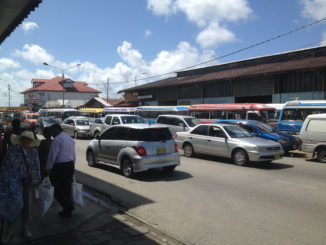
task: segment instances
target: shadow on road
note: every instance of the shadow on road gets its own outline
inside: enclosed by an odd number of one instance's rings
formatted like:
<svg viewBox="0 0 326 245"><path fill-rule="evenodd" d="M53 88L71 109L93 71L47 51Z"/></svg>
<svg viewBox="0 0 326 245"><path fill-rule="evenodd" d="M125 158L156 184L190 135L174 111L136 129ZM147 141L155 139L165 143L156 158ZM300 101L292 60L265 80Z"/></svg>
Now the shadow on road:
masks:
<svg viewBox="0 0 326 245"><path fill-rule="evenodd" d="M133 179L140 181L149 182L156 182L163 181L167 182L172 181L177 181L186 179L194 177L190 174L179 170L177 166L173 173L168 173L164 172L164 170L160 168L158 169L151 169L147 171L135 173ZM98 165L95 167L103 170L112 172L117 174L121 174L120 170L116 168L104 165Z"/></svg>
<svg viewBox="0 0 326 245"><path fill-rule="evenodd" d="M260 169L271 170L278 170L290 168L294 167L294 165L287 164L276 162L266 163L268 162L250 162L247 167ZM233 164L236 166L231 159L215 156L206 155L196 154L195 157L203 160L210 161L214 163L218 163Z"/></svg>

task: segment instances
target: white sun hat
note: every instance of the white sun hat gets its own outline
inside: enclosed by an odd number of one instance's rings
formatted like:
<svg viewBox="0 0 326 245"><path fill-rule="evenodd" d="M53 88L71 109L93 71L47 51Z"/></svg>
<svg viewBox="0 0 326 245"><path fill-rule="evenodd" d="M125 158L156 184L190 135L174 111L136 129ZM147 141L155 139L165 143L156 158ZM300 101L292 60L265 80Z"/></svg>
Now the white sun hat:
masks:
<svg viewBox="0 0 326 245"><path fill-rule="evenodd" d="M10 139L13 145L17 145L21 143L20 142L21 138L27 138L32 140L30 147L38 147L40 143L41 142L37 139L35 139L34 133L30 131L24 131L20 134L22 135L18 135L12 134Z"/></svg>

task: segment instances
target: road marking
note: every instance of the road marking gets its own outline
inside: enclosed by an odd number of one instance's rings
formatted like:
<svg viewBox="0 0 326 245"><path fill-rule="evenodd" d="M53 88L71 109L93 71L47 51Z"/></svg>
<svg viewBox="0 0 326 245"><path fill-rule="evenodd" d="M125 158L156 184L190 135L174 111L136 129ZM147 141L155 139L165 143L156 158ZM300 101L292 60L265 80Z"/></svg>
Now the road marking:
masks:
<svg viewBox="0 0 326 245"><path fill-rule="evenodd" d="M301 187L315 190L316 188L317 190L317 187L306 185L297 184L281 180L274 180L277 182L283 184L292 185Z"/></svg>

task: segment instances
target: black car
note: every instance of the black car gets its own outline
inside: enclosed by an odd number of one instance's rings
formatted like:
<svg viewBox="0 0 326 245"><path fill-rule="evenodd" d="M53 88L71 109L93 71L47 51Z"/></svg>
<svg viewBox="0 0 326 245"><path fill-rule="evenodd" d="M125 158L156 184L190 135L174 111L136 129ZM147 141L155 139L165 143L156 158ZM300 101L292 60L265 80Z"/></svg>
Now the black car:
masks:
<svg viewBox="0 0 326 245"><path fill-rule="evenodd" d="M49 127L53 125L54 124L59 124L59 122L56 118L52 117L40 117L35 124L35 132L38 134L43 134L43 131L45 127Z"/></svg>

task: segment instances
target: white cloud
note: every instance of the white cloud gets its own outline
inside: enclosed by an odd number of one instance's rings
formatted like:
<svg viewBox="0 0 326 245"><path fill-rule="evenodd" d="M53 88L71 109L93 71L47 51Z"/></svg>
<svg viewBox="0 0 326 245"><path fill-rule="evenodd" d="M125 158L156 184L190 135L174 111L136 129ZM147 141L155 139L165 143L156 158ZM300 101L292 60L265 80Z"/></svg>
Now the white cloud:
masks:
<svg viewBox="0 0 326 245"><path fill-rule="evenodd" d="M195 24L200 28L200 32L197 36L196 40L203 48L216 46L224 42L234 41L235 35L225 27L222 28L222 23L231 22L236 22L242 20L247 20L252 13L253 12L249 6L248 0L229 0L225 1L207 0L171 0L167 1L152 0L148 0L148 7L154 14L166 16L180 12L181 13L185 14L188 21ZM210 38L208 40L204 38Z"/></svg>
<svg viewBox="0 0 326 245"><path fill-rule="evenodd" d="M303 3L304 8L302 12L302 13L304 17L316 20L326 17L326 0L301 0L302 5Z"/></svg>
<svg viewBox="0 0 326 245"><path fill-rule="evenodd" d="M36 24L38 23L32 22L24 22L22 25L23 30L26 32L27 32L34 29L38 28L40 27Z"/></svg>
<svg viewBox="0 0 326 245"><path fill-rule="evenodd" d="M20 57L28 61L36 64L45 62L50 63L54 60L53 56L46 51L46 50L41 47L37 45L31 44L32 45L26 44L25 43L22 50L15 50L15 55L18 57Z"/></svg>
<svg viewBox="0 0 326 245"><path fill-rule="evenodd" d="M323 33L322 34L322 40L320 44L320 46L326 46L326 32L325 32Z"/></svg>
<svg viewBox="0 0 326 245"><path fill-rule="evenodd" d="M21 65L17 62L11 59L5 58L0 58L0 71L2 71L12 69L19 68L20 66Z"/></svg>
<svg viewBox="0 0 326 245"><path fill-rule="evenodd" d="M235 39L235 35L230 31L223 27L220 27L218 23L211 23L208 27L198 34L196 41L203 47L201 48L206 48L213 47L220 44L234 41Z"/></svg>
<svg viewBox="0 0 326 245"><path fill-rule="evenodd" d="M146 29L145 32L145 37L148 38L152 33L150 30Z"/></svg>
<svg viewBox="0 0 326 245"><path fill-rule="evenodd" d="M166 16L171 14L172 12L172 4L173 0L148 0L147 4L147 8L151 10L152 10L155 15L164 15Z"/></svg>
<svg viewBox="0 0 326 245"><path fill-rule="evenodd" d="M144 60L143 62L142 56L138 50L132 49L132 45L128 42L124 41L122 45L118 47L117 51L121 58L133 67L144 67L145 65Z"/></svg>

